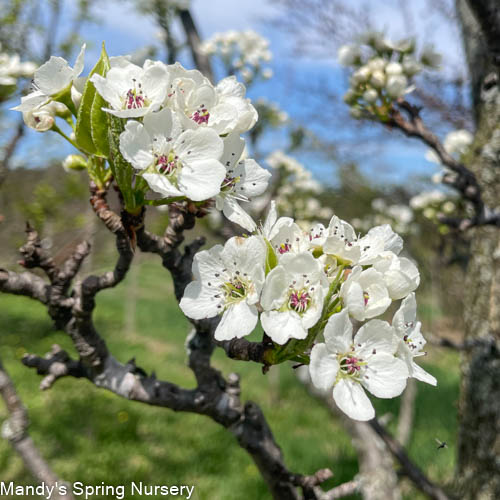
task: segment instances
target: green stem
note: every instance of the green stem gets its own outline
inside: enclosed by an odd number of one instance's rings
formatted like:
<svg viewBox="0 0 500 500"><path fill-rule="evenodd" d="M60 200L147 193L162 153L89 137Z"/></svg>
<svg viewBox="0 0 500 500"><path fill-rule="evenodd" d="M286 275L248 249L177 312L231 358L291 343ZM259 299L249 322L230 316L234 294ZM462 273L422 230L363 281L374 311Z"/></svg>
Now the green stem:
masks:
<svg viewBox="0 0 500 500"><path fill-rule="evenodd" d="M75 141L74 141L66 134L55 124L54 123L51 130L52 130L60 135L76 148L79 151L84 154L86 153L80 149L80 148Z"/></svg>

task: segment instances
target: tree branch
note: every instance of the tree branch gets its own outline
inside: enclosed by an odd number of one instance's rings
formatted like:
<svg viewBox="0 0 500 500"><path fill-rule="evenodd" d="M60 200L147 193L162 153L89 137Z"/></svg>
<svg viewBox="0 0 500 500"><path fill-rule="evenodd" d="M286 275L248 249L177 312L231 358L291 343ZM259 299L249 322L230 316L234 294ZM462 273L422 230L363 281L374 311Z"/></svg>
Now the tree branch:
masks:
<svg viewBox="0 0 500 500"><path fill-rule="evenodd" d="M190 11L185 9L179 11L179 16L182 23L195 65L212 83L214 79L209 57L200 50L201 43L199 34Z"/></svg>
<svg viewBox="0 0 500 500"><path fill-rule="evenodd" d="M421 108L413 105L399 97L397 101L397 107L393 107L387 126L401 130L406 136L420 139L436 153L442 164L449 168L454 174L443 176L443 182L458 191L465 200L472 204L475 213L473 217L465 219L442 217L440 222L447 223L463 231L473 226L488 225L495 225L500 226L500 213L494 212L485 205L482 198L481 189L474 173L464 165L453 158L446 150L435 134L426 127L420 115ZM406 114L409 119L405 118L402 112Z"/></svg>
<svg viewBox="0 0 500 500"><path fill-rule="evenodd" d="M404 449L397 440L393 438L385 428L376 418L368 422L370 425L386 444L388 448L401 465L409 479L424 493L428 495L431 499L438 500L450 500L450 497L443 490L428 479L419 467L414 464L409 457Z"/></svg>
<svg viewBox="0 0 500 500"><path fill-rule="evenodd" d="M8 419L3 422L2 429L2 436L10 443L13 448L20 456L26 468L35 478L39 483L43 483L49 486L53 486L57 483L62 484L60 481L40 454L34 443L28 433L29 419L27 411L17 393L13 384L0 359L0 394L6 405L9 415ZM59 495L57 489L54 490L53 498L61 500L72 500L73 496L69 493L66 495Z"/></svg>
<svg viewBox="0 0 500 500"><path fill-rule="evenodd" d="M150 376L132 360L125 364L116 360L95 328L92 317L97 293L105 288L117 285L125 276L133 256L129 237L130 231L136 235L138 246L141 250L158 254L164 266L172 274L177 300L181 299L185 286L192 280L191 271L194 254L203 243L203 239L196 239L181 251L179 248L184 239L183 231L193 227L197 216L203 215L203 210L187 203L169 206L169 224L163 237L150 234L144 229L144 213L134 217L122 212L119 218L106 204L106 190L94 190L91 203L97 214L117 240L118 260L114 271L100 276L90 276L75 284L69 297L62 293L59 300L50 304L49 312L53 318L59 318L59 327L65 330L72 340L79 357L76 361L56 345L45 357L26 355L22 362L44 376L40 385L41 389L48 389L60 378L66 376L85 378L95 385L127 399L151 405L206 415L229 430L253 459L276 499L299 499L298 487L302 490L304 499L317 499L317 485L329 477L329 472L319 471L311 477L292 473L285 466L281 450L277 444L260 408L253 402L242 403L240 399L239 377L233 373L226 379L209 362L216 345L212 339L219 318L193 322L195 329L188 342L189 365L197 381L197 388L188 390L166 381L158 380L153 372ZM58 277L62 274L67 278L74 275L89 248L85 246L78 248L60 270L54 267L48 254L38 255L39 239L32 234L23 248L28 255L34 255L32 262L43 266L52 279L51 291L58 283ZM64 313L57 311L64 307ZM67 308L68 300L72 307Z"/></svg>

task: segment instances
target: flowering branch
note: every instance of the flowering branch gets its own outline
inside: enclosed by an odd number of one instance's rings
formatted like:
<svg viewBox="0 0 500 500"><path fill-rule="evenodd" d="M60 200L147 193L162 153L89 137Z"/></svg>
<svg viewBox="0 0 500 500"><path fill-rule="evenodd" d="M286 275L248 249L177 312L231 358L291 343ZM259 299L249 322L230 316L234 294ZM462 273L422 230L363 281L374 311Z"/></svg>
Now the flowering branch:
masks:
<svg viewBox="0 0 500 500"><path fill-rule="evenodd" d="M105 192L97 192L91 187L93 194L92 204L101 218L115 236L119 255L114 271L100 276L89 276L75 285L69 297L67 282L55 301L51 298L62 274L70 281L89 249L86 243L79 245L72 256L58 269L48 252L42 248L37 233L30 228L27 242L23 247L25 262L32 267L42 267L51 278L51 285L29 272L27 276L4 272L7 278L0 281L1 291L21 293L37 298L46 304L52 303L48 312L70 336L79 355L79 360L73 359L56 345L46 356L26 355L22 362L44 376L40 385L41 390L49 389L60 378L67 376L87 379L98 387L108 390L122 397L147 404L206 415L230 430L243 448L249 452L268 484L275 498L299 499L297 488L302 488L305 498L318 498L313 490L330 475L323 470L312 476L293 475L284 465L282 455L262 412L256 404L249 402L244 405L240 399L239 378L233 374L226 379L210 365L210 358L214 349L213 334L217 321L211 320L194 321L195 331L188 342L189 362L199 386L192 390L184 389L167 381L158 380L153 372L149 375L132 360L124 364L115 359L93 325L92 315L95 305L95 297L102 289L116 285L124 278L133 256L124 228L131 223L128 215L119 216L110 210L105 201ZM178 248L184 238L183 231L193 226L197 212L187 205L170 206L170 223L163 237L151 234L144 229L143 214L133 222L141 225L136 228L138 248L159 254L165 267L171 271L177 295L180 299L186 285L191 279L191 266L194 253L203 242L197 239L181 252ZM43 282L45 295L38 292ZM22 286L16 284L21 279Z"/></svg>
<svg viewBox="0 0 500 500"><path fill-rule="evenodd" d="M492 212L482 201L481 190L476 177L467 167L452 157L446 150L435 134L426 127L420 115L421 108L411 104L403 98L398 98L392 108L386 125L401 130L406 136L420 139L436 153L442 164L449 168L455 175L444 175L443 182L461 193L464 199L470 202L474 208L475 214L472 218L461 219L456 217L440 217L441 222L451 225L462 231L473 226L486 225L500 225L500 214Z"/></svg>

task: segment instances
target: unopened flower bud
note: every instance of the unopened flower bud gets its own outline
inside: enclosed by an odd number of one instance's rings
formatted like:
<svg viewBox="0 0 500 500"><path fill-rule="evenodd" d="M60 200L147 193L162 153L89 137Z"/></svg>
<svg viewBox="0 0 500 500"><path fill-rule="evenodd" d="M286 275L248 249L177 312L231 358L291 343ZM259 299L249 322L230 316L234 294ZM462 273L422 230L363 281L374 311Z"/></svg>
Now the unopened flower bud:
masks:
<svg viewBox="0 0 500 500"><path fill-rule="evenodd" d="M358 46L352 45L344 45L339 48L337 55L339 63L344 66L350 66L354 65L356 61L360 58L360 50Z"/></svg>
<svg viewBox="0 0 500 500"><path fill-rule="evenodd" d="M365 83L370 77L371 72L369 68L367 66L363 66L356 71L355 71L351 78L351 82L355 85L359 85L361 83Z"/></svg>
<svg viewBox="0 0 500 500"><path fill-rule="evenodd" d="M402 65L396 62L392 62L386 65L385 71L388 76L392 76L399 75L403 73L403 69Z"/></svg>
<svg viewBox="0 0 500 500"><path fill-rule="evenodd" d="M378 71L376 70L383 71L384 70L387 64L387 62L383 59L379 57L377 57L368 62L367 66L368 66L371 71L373 72Z"/></svg>
<svg viewBox="0 0 500 500"><path fill-rule="evenodd" d="M377 71L374 71L370 79L370 83L375 87L377 88L381 88L384 86L386 78L385 77L384 73L380 70L375 70Z"/></svg>
<svg viewBox="0 0 500 500"><path fill-rule="evenodd" d="M350 114L354 119L358 119L362 118L362 112L359 108L355 107L352 107L350 110Z"/></svg>
<svg viewBox="0 0 500 500"><path fill-rule="evenodd" d="M87 168L87 162L83 156L74 154L72 155L68 155L62 163L63 168L66 172L70 172L72 170L83 170Z"/></svg>
<svg viewBox="0 0 500 500"><path fill-rule="evenodd" d="M363 99L369 103L373 103L377 100L378 96L378 94L376 90L372 89L367 89L363 94Z"/></svg>
<svg viewBox="0 0 500 500"><path fill-rule="evenodd" d="M39 132L45 132L51 129L55 122L54 116L50 109L46 109L46 107L43 107L36 111L30 111L23 113L23 118L26 125L31 128Z"/></svg>
<svg viewBox="0 0 500 500"><path fill-rule="evenodd" d="M403 59L403 70L406 75L411 76L412 76L418 73L422 70L422 67L420 63L414 59L414 57L406 55Z"/></svg>
<svg viewBox="0 0 500 500"><path fill-rule="evenodd" d="M389 76L386 87L387 93L391 98L397 98L403 96L407 87L408 82L406 77L402 75L398 75L394 76Z"/></svg>

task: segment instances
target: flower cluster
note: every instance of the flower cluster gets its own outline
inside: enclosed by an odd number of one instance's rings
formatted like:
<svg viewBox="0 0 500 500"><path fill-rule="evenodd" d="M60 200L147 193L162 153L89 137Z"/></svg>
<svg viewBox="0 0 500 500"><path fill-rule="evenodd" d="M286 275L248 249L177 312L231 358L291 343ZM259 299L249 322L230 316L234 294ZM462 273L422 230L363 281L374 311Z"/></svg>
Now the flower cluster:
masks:
<svg viewBox="0 0 500 500"><path fill-rule="evenodd" d="M351 114L356 118L360 118L365 115L385 119L393 101L411 91L413 87L411 85L412 79L426 67L435 67L439 65L440 59L430 46L424 50L418 59L415 53L415 45L413 40L407 39L395 43L386 39L379 33L369 33L363 37L360 44L341 46L338 52L338 59L341 65L351 68L350 87L343 99L351 108Z"/></svg>
<svg viewBox="0 0 500 500"><path fill-rule="evenodd" d="M436 190L422 192L410 199L410 207L416 212L421 212L424 217L436 223L439 223L439 216L449 215L457 211L457 200L454 196L453 198L441 191ZM464 207L460 207L461 210Z"/></svg>
<svg viewBox="0 0 500 500"><path fill-rule="evenodd" d="M467 130L462 129L460 130L452 131L447 134L443 142L444 149L451 156L460 161L462 156L468 152L473 141L473 135ZM451 182L456 179L456 174L448 168L444 168L443 170L432 177L433 182L440 183L446 178ZM438 165L442 165L440 158L438 156L433 150L428 149L424 157L429 161Z"/></svg>
<svg viewBox="0 0 500 500"><path fill-rule="evenodd" d="M265 191L271 174L253 160L242 158L245 142L239 135L250 130L257 121L257 111L246 96L245 86L233 77L224 78L215 86L197 70L187 70L179 64L167 65L159 61L146 60L142 67L135 65L126 57L107 58L105 52L96 68L108 67L106 71L93 71L90 77L78 78L83 70L84 46L72 69L63 58L52 57L34 73L34 91L22 99L21 104L14 109L21 111L27 124L39 131L54 130L62 132L55 124L55 116L62 116L75 129L76 141L71 142L84 152L94 147L93 141L97 135L93 129L99 119L104 128L108 117L100 116L89 123L90 131L83 133L77 128L93 113L102 111L122 123L114 128L122 131L118 138L119 153L133 167L136 178L141 178L148 189L152 190L160 200L187 199L198 202L215 198L215 205L226 217L250 231L255 230L255 224L239 204ZM102 142L109 142L105 127ZM71 118L71 114L77 116L76 128ZM87 108L82 113L80 108L85 100ZM95 101L95 92L101 97L101 102ZM102 150L98 156L107 156ZM125 189L135 189L129 184ZM94 100L99 106L91 106ZM85 143L78 142L83 137Z"/></svg>
<svg viewBox="0 0 500 500"><path fill-rule="evenodd" d="M196 255L193 264L194 281L186 287L180 306L187 317L201 319L222 315L214 336L220 342L250 335L259 322L274 346L267 359L269 365L290 359L308 363L313 383L321 389L333 389L333 395L339 407L352 418L364 420L374 417L374 411L362 388L379 397L395 397L403 391L409 376L435 385L435 379L414 363L414 358L421 355L425 341L420 332L420 323L416 321L416 305L414 292L421 280L417 268L409 259L399 256L404 242L388 225L375 227L362 237L356 234L350 224L334 216L327 227L319 224L304 232L290 217L277 217L274 202L266 221L257 233L246 238L236 237ZM386 311L394 300L404 299L391 324L376 318ZM353 320L365 322L353 338ZM313 344L322 333L326 342Z"/></svg>
<svg viewBox="0 0 500 500"><path fill-rule="evenodd" d="M230 30L226 32L216 33L202 44L201 49L206 55L217 55L221 58L229 72L238 72L244 80L248 83L252 82L256 77L260 76L265 79L271 78L273 74L271 68L263 68L264 63L270 62L272 58L272 54L269 48L269 41L253 30L239 31Z"/></svg>
<svg viewBox="0 0 500 500"><path fill-rule="evenodd" d="M15 86L17 83L17 79L21 77L31 77L36 69L35 63L29 61L21 63L19 55L16 54L10 55L4 52L0 52L0 86Z"/></svg>

